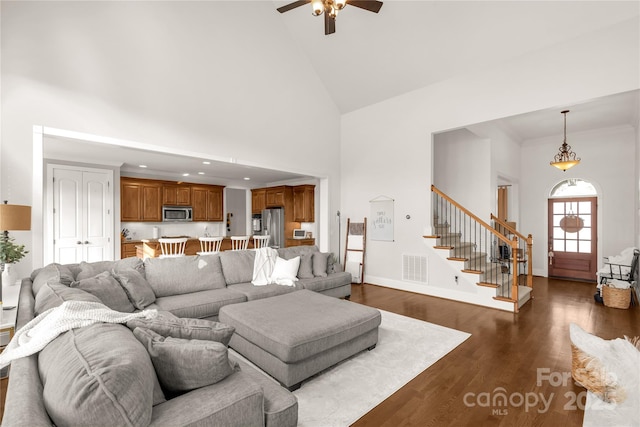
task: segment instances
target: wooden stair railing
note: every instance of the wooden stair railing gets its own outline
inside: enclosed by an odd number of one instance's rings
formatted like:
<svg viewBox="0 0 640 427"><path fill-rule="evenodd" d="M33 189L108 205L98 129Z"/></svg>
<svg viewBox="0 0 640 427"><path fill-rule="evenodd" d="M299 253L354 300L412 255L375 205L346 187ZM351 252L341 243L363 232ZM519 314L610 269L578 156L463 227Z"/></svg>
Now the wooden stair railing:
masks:
<svg viewBox="0 0 640 427"><path fill-rule="evenodd" d="M515 254L518 247L518 238L516 234L510 239L451 198L433 185L431 189L433 197L432 207L436 221L434 225L434 236L440 239L440 248L448 247L459 255L448 259L465 260L465 272L482 274L484 276L489 275L504 276L505 274L497 264L493 263L494 259L490 256L490 263L486 262L487 254L494 253L492 246L494 241L499 241L510 248L511 253ZM515 273L509 278L510 286L502 286L502 282L496 287L497 295L493 298L514 303L514 312L518 312L518 274L518 260L513 256L508 270ZM456 244L461 248L462 253L458 254ZM492 264L491 273L486 271Z"/></svg>
<svg viewBox="0 0 640 427"><path fill-rule="evenodd" d="M526 246L518 249L523 251L525 254L524 259L526 259L526 285L532 288L533 284L532 263L533 265L532 253L533 239L531 233L526 237L510 224L507 222L498 218L495 215L491 214L491 220L498 224L498 226L493 227L504 235L505 230L511 234L517 236L520 240L520 244Z"/></svg>

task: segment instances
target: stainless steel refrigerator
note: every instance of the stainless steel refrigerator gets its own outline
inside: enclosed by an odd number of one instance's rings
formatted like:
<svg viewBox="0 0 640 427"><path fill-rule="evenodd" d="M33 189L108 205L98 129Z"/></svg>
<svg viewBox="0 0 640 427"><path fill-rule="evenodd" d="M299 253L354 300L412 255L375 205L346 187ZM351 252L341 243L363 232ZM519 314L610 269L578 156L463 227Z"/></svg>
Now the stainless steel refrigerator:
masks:
<svg viewBox="0 0 640 427"><path fill-rule="evenodd" d="M262 210L262 235L270 235L268 246L275 248L285 248L285 238L284 234L285 224L284 208L272 208Z"/></svg>

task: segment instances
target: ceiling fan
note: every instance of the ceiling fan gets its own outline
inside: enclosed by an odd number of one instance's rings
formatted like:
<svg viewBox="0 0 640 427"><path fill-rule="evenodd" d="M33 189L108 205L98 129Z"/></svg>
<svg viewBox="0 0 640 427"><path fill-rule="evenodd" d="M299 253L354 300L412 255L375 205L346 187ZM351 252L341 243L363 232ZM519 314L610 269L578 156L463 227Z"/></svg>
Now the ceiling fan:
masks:
<svg viewBox="0 0 640 427"><path fill-rule="evenodd" d="M298 7L311 3L313 10L312 14L317 17L324 12L325 35L327 35L335 33L335 20L339 11L343 9L346 5L349 5L373 12L378 13L384 2L375 0L299 0L276 9L281 13L283 13Z"/></svg>

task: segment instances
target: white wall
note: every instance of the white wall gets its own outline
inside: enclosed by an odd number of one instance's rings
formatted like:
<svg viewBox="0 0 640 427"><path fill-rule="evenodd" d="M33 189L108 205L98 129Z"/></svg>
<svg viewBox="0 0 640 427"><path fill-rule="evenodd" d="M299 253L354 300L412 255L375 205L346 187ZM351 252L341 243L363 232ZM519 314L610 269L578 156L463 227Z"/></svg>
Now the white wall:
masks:
<svg viewBox="0 0 640 427"><path fill-rule="evenodd" d="M225 215L231 213L230 228L226 235L252 235L251 231L247 229L248 220L247 219L247 190L230 188L225 188ZM226 225L226 216L225 218L225 223ZM225 230L227 229L225 225Z"/></svg>
<svg viewBox="0 0 640 427"><path fill-rule="evenodd" d="M434 185L440 190L485 221L489 222L490 218L489 214L495 210L495 204L491 205L492 199L491 195L496 192L491 185L491 144L489 140L481 138L465 129L461 129L435 135L433 139L434 144L433 155Z"/></svg>
<svg viewBox="0 0 640 427"><path fill-rule="evenodd" d="M345 115L342 119L342 196L341 201L343 216L359 217L368 216L368 201L382 193L396 199L395 242L369 242L367 249L367 271L365 279L369 282L401 288L408 287L401 280L401 254L406 253L426 253L421 236L430 230L430 186L432 182L433 164L431 135L441 131L551 107L570 104L607 95L640 88L639 50L639 21L635 18L612 27L520 58L488 70L470 70L468 74L411 92ZM405 213L411 213L411 220L404 220ZM554 172L546 168L545 174Z"/></svg>
<svg viewBox="0 0 640 427"><path fill-rule="evenodd" d="M160 147L179 147L184 150L232 159L240 163L290 171L294 165L306 174L326 178L329 188L329 205L324 209L336 211L339 200L339 113L308 61L281 23L272 2L3 2L1 19L2 63L2 114L0 195L14 203L31 205L33 166L32 134L34 124L150 144ZM29 257L18 265L24 275L42 261ZM24 233L24 243L31 247L39 242L34 233ZM313 151L313 162L299 163L300 153ZM33 221L37 224L43 220L36 210ZM337 247L337 236L333 236L330 244ZM239 23L250 23L251 31Z"/></svg>
<svg viewBox="0 0 640 427"><path fill-rule="evenodd" d="M489 139L491 148L491 188L490 199L491 213L497 216L497 189L498 185L508 185L508 215L509 221L514 221L519 224L520 220L519 206L520 194L519 184L521 167L520 162L520 139L506 133L494 123L489 122L468 126L467 129L480 137ZM525 234L529 233L525 230L523 230Z"/></svg>
<svg viewBox="0 0 640 427"><path fill-rule="evenodd" d="M570 178L577 178L592 182L598 191L598 266L602 266L602 257L619 254L625 248L635 246L635 213L633 207L633 201L638 188L634 180L629 177L634 175L636 154L636 131L631 126L618 128L611 128L582 133L567 133L567 141L582 160L580 164L564 172L550 166L549 161L558 150L563 138L562 133L554 137L524 141L522 151L522 195L521 206L523 227L534 236L533 255L534 261L533 266L534 274L546 276L548 267L547 248L548 223L547 216L547 202L551 189L560 182Z"/></svg>

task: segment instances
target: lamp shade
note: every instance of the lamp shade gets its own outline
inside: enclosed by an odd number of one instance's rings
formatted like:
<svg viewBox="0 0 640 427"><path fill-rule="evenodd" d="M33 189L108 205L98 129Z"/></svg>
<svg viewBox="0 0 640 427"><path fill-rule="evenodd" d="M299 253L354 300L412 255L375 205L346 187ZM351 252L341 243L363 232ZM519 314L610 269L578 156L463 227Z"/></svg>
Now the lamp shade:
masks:
<svg viewBox="0 0 640 427"><path fill-rule="evenodd" d="M23 230L30 230L31 222L31 207L22 205L0 204L0 230L2 231L6 230L10 231Z"/></svg>

